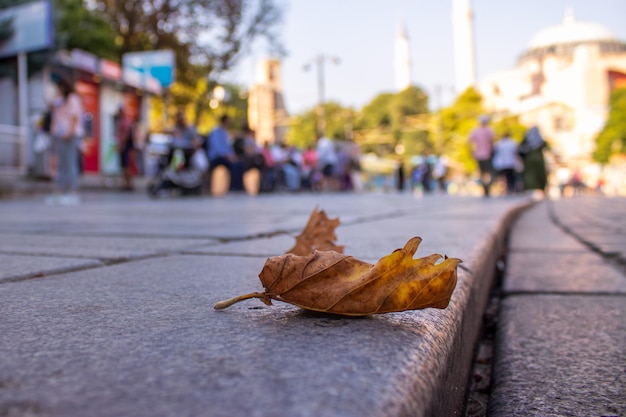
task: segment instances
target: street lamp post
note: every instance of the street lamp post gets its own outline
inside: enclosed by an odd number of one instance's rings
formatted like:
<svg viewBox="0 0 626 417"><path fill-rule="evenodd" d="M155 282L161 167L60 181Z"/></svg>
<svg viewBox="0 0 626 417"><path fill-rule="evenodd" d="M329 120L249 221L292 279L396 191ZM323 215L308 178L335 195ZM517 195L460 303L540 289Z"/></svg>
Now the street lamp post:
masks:
<svg viewBox="0 0 626 417"><path fill-rule="evenodd" d="M325 107L325 86L324 65L326 61L328 61L336 65L340 64L340 58L323 54L320 54L304 66L304 70L307 71L311 68L312 64L316 64L317 73L318 79L317 78L318 86L318 102L317 117L318 115L317 125L318 133L324 135L326 126Z"/></svg>

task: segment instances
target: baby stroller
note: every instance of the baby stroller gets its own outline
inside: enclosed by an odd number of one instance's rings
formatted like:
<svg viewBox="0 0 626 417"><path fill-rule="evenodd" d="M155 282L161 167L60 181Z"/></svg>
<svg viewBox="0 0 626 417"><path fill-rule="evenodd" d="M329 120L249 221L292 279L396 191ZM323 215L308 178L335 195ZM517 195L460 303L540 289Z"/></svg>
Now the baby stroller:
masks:
<svg viewBox="0 0 626 417"><path fill-rule="evenodd" d="M169 195L173 193L177 193L182 196L201 195L204 174L208 168L208 159L204 151L201 147L197 149L187 148L178 148L170 144L168 151L161 154L157 160L156 172L150 181L147 190L150 197L155 198L165 195Z"/></svg>

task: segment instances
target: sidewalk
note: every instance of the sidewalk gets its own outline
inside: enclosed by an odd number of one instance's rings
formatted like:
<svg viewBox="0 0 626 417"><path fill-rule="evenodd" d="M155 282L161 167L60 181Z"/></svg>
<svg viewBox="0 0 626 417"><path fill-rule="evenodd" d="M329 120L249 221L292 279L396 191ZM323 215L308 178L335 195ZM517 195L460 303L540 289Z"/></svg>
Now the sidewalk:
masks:
<svg viewBox="0 0 626 417"><path fill-rule="evenodd" d="M25 197L35 195L48 194L54 192L54 184L51 179L43 178L31 178L20 175L11 176L7 175L0 175L0 199L5 198ZM81 192L99 191L119 191L121 187L121 178L118 176L108 176L87 174L80 176L80 187ZM136 188L136 192L145 192L147 183L150 180L146 177L135 177L133 180Z"/></svg>
<svg viewBox="0 0 626 417"><path fill-rule="evenodd" d="M494 276L495 264L505 247L507 232L516 216L530 205L524 198L481 199L440 196L416 199L406 194L317 194L260 196L230 195L222 199L198 198L150 201L143 194L86 193L80 207L47 207L36 197L0 202L0 334L0 415L33 416L462 416L467 383L482 316ZM416 256L438 253L463 259L456 289L447 310L430 309L357 318L346 318L307 312L277 301L271 308L253 299L221 312L211 309L216 301L262 289L257 277L267 257L287 251L315 205L342 221L336 232L347 253L370 263L402 246L412 235L424 238ZM508 371L497 375L493 410L507 416L499 399L517 388ZM512 236L509 275L514 276L515 248L522 258L541 246L530 241L524 250L517 239L526 217L524 213ZM592 218L607 200L577 199L573 207ZM527 212L538 219L535 227L545 231L551 223L545 201ZM623 353L623 323L615 319L602 340L616 340ZM554 214L564 221L571 208L554 202ZM519 289L509 289L505 304L522 297ZM505 356L512 339L500 335ZM533 313L518 309L511 316L520 319ZM624 389L623 379L613 374L616 389ZM507 361L498 359L496 370L505 368ZM588 321L601 311L590 309ZM623 226L617 205L614 217ZM558 236L538 243L558 242ZM514 307L502 307L505 314ZM519 355L535 355L524 350Z"/></svg>
<svg viewBox="0 0 626 417"><path fill-rule="evenodd" d="M626 255L626 200L586 197L542 203L523 213L512 228L507 270L503 288L503 300L496 344L497 349L490 412L491 416L626 416Z"/></svg>

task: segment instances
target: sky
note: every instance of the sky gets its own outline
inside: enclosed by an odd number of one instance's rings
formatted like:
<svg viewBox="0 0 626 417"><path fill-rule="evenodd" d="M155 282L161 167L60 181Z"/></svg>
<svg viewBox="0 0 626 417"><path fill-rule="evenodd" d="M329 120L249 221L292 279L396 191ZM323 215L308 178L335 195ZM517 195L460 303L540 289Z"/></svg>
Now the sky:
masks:
<svg viewBox="0 0 626 417"><path fill-rule="evenodd" d="M424 89L431 98L431 109L449 104L454 98L454 81L451 12L452 0L276 0L283 9L283 21L278 30L287 54L282 60L283 93L288 112L293 115L313 108L318 101L317 74L315 70L304 71L304 66L321 54L339 58L339 65L328 61L324 67L326 100L357 108L361 108L381 92L395 92L394 65L394 46L400 24L405 24L409 38L413 83ZM494 72L514 67L518 57L525 51L532 36L545 27L561 23L567 7L572 9L576 20L600 23L610 30L617 39L626 41L626 0L473 0L477 79ZM259 42L228 77L230 81L250 86L254 79L255 63L268 56L266 47Z"/></svg>

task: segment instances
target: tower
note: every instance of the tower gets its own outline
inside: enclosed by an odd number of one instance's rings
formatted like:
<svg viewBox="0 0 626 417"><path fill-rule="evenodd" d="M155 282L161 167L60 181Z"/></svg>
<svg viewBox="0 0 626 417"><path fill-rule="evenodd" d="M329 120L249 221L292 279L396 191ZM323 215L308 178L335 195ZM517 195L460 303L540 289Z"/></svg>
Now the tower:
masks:
<svg viewBox="0 0 626 417"><path fill-rule="evenodd" d="M455 86L457 94L461 94L467 88L475 85L476 72L474 44L473 15L471 8L470 0L452 0L452 18L453 34L454 52Z"/></svg>
<svg viewBox="0 0 626 417"><path fill-rule="evenodd" d="M266 141L270 143L280 142L283 138L285 131L285 124L287 115L283 98L282 89L281 64L279 60L275 59L266 59L259 62L257 66L255 84L250 88L248 100L248 120L250 128L255 130L257 143L261 144Z"/></svg>
<svg viewBox="0 0 626 417"><path fill-rule="evenodd" d="M398 91L402 91L411 85L411 70L410 47L405 25L402 23L399 27L398 35L395 44L395 77L396 87Z"/></svg>

